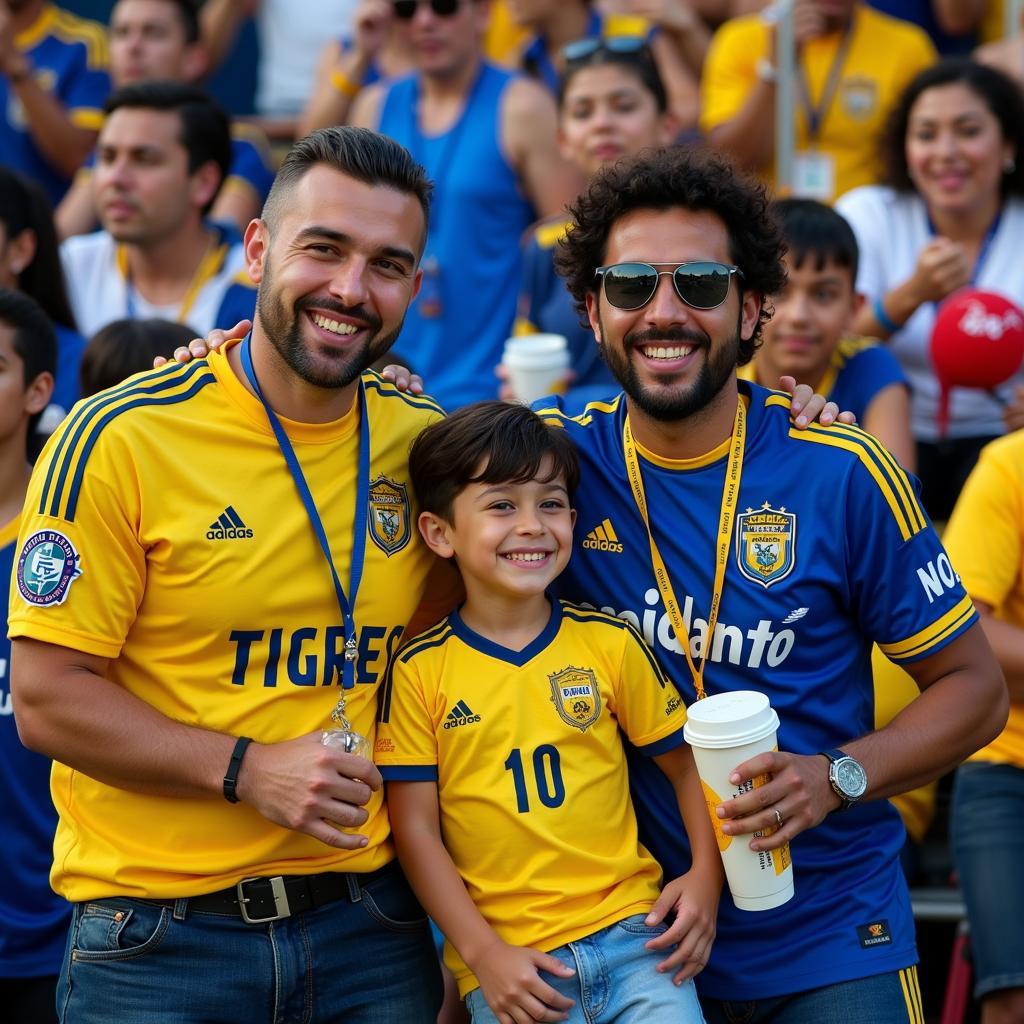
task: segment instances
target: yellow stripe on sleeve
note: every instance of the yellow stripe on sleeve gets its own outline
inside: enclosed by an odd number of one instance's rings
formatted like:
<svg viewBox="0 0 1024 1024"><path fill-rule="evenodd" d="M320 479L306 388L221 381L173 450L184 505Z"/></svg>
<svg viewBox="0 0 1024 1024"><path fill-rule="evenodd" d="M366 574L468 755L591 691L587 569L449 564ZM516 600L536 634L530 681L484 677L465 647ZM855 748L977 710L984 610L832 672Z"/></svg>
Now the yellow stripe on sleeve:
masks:
<svg viewBox="0 0 1024 1024"><path fill-rule="evenodd" d="M974 613L974 607L970 597L966 594L957 605L937 620L907 639L889 644L878 643L880 649L891 661L900 661L919 656L946 638L962 626Z"/></svg>
<svg viewBox="0 0 1024 1024"><path fill-rule="evenodd" d="M98 132L102 126L104 115L102 111L94 108L83 108L72 109L69 114L69 118L72 123L81 128Z"/></svg>

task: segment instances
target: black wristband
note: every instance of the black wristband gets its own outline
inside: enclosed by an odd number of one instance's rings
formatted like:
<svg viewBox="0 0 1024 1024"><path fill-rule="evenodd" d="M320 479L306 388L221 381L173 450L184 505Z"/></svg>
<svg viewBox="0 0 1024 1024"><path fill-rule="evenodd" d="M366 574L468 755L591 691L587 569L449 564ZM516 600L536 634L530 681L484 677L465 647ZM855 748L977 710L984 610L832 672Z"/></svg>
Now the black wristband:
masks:
<svg viewBox="0 0 1024 1024"><path fill-rule="evenodd" d="M238 738L235 744L223 782L223 795L228 802L235 803L240 802L236 792L238 776L242 760L248 747L253 742L251 738L242 736Z"/></svg>

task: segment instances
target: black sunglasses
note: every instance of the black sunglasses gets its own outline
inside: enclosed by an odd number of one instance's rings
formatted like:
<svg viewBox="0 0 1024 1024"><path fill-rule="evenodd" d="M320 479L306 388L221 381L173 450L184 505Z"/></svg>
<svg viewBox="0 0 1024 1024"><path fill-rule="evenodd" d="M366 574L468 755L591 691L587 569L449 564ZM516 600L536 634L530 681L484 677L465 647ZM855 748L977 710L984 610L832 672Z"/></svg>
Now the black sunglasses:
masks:
<svg viewBox="0 0 1024 1024"><path fill-rule="evenodd" d="M646 38L638 36L616 36L607 38L599 37L587 37L576 40L565 45L561 52L564 61L568 64L584 61L601 52L612 54L632 54L649 53Z"/></svg>
<svg viewBox="0 0 1024 1024"><path fill-rule="evenodd" d="M450 17L457 12L461 4L461 0L393 0L393 6L395 14L401 20L412 20L420 3L427 2L435 15L441 17Z"/></svg>
<svg viewBox="0 0 1024 1024"><path fill-rule="evenodd" d="M672 266L672 264L652 264L637 262L627 262L597 268L594 275L603 283L605 297L611 305L624 310L635 310L644 306L654 297L661 275L671 275L678 297L690 307L702 310L714 309L726 301L732 274L743 275L738 267L710 261L696 261L678 264L671 270L658 270L658 266Z"/></svg>

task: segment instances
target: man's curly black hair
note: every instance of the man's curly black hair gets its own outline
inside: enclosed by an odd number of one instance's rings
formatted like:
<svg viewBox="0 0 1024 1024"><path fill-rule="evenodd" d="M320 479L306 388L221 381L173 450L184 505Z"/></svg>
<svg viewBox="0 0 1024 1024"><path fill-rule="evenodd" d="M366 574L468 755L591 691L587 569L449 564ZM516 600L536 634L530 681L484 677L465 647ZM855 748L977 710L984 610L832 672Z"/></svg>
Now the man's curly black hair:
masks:
<svg viewBox="0 0 1024 1024"><path fill-rule="evenodd" d="M786 249L778 227L769 210L769 201L763 187L740 177L729 163L714 155L674 147L650 151L601 169L570 208L575 225L559 243L554 259L555 267L564 279L586 324L586 295L599 287L594 271L604 264L608 236L616 220L637 209L666 210L675 207L714 214L724 222L730 239L730 257L742 272L741 288L761 294L760 319L750 340L740 342L739 364L750 362L765 324L773 314L767 298L783 289L786 278L782 257ZM649 259L669 263L678 257L674 252L649 253Z"/></svg>

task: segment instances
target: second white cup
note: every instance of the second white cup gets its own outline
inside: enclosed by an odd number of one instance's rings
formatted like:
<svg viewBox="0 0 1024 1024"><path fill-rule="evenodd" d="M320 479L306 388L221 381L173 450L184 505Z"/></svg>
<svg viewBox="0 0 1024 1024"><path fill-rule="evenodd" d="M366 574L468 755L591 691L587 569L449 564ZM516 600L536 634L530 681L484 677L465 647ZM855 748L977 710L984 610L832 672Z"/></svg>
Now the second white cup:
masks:
<svg viewBox="0 0 1024 1024"><path fill-rule="evenodd" d="M565 392L565 377L570 361L567 339L562 334L540 333L512 337L506 341L502 361L508 372L508 382L518 401L529 404L546 395Z"/></svg>

